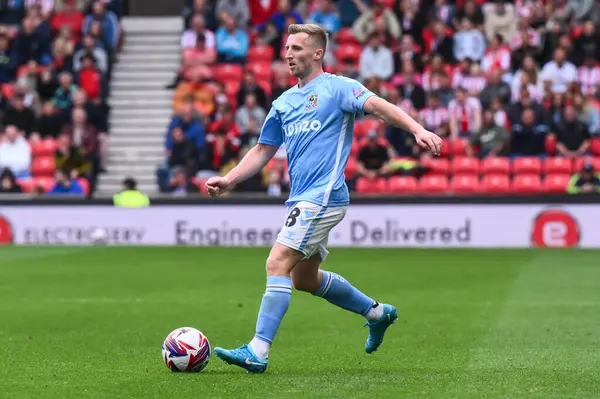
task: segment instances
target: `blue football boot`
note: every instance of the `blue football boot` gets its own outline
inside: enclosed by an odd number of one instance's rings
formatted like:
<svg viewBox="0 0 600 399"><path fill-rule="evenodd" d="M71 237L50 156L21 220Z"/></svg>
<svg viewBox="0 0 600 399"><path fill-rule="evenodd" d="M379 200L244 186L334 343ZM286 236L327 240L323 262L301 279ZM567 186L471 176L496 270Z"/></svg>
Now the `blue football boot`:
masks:
<svg viewBox="0 0 600 399"><path fill-rule="evenodd" d="M238 366L250 373L262 373L266 370L268 359L259 359L248 344L244 344L239 348L231 350L227 350L219 347L214 347L214 354L219 358L229 364Z"/></svg>
<svg viewBox="0 0 600 399"><path fill-rule="evenodd" d="M379 320L367 322L364 326L369 326L369 336L365 344L365 351L369 354L377 350L383 341L384 335L388 327L392 325L398 317L397 310L394 306L387 304L383 304L383 315Z"/></svg>

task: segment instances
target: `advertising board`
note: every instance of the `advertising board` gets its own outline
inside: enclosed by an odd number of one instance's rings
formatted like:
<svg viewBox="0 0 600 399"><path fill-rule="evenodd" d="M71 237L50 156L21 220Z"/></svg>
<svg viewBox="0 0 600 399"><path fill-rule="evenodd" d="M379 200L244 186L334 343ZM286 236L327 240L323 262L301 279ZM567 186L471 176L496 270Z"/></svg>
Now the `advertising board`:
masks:
<svg viewBox="0 0 600 399"><path fill-rule="evenodd" d="M469 247L492 248L567 247L600 248L600 208L596 205L570 205L549 207L545 205L445 204L436 205L392 204L364 205L350 205L345 219L331 231L328 246L391 247ZM274 205L197 205L181 206L163 205L142 209L120 209L105 205L75 206L41 206L0 206L0 242L7 244L28 245L62 244L69 245L85 245L91 243L91 233L100 228L105 230L110 244L119 245L249 246L267 246L273 243L286 218L285 207Z"/></svg>

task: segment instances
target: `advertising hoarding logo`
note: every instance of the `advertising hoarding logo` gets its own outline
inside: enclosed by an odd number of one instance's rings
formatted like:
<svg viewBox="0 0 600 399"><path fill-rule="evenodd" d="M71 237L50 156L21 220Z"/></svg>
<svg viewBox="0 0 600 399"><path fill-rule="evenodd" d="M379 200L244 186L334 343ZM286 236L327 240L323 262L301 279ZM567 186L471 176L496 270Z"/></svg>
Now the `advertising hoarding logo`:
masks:
<svg viewBox="0 0 600 399"><path fill-rule="evenodd" d="M0 245L4 245L11 244L14 242L14 236L12 227L10 223L6 218L1 215L0 216Z"/></svg>
<svg viewBox="0 0 600 399"><path fill-rule="evenodd" d="M560 209L551 209L542 212L534 219L532 229L532 244L536 247L550 247L561 248L574 247L578 246L581 236L581 232L577 221L572 215L565 211Z"/></svg>

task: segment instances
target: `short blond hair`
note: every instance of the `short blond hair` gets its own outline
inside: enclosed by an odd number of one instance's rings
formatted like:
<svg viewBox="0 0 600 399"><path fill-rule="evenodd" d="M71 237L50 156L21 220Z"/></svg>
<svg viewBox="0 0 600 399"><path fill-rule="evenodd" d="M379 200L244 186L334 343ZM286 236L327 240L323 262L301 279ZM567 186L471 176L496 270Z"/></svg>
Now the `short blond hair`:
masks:
<svg viewBox="0 0 600 399"><path fill-rule="evenodd" d="M314 40L318 48L322 48L323 52L326 53L327 41L327 31L321 26L317 24L290 24L288 28L288 34L292 34L305 33Z"/></svg>

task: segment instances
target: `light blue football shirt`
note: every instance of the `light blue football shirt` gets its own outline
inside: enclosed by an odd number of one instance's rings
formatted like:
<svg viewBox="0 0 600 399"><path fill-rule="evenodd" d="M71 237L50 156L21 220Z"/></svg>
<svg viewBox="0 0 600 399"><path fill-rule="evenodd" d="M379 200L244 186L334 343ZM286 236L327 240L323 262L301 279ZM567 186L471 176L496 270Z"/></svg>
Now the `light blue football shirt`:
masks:
<svg viewBox="0 0 600 399"><path fill-rule="evenodd" d="M278 147L285 143L289 168L291 190L289 198L286 202L288 206L301 201L306 201L323 206L340 206L349 204L349 194L344 175L345 168L352 148L355 114L364 114L363 106L367 99L374 95L356 80L327 73L323 73L300 89L297 84L285 92L275 100L262 128L259 143Z"/></svg>

